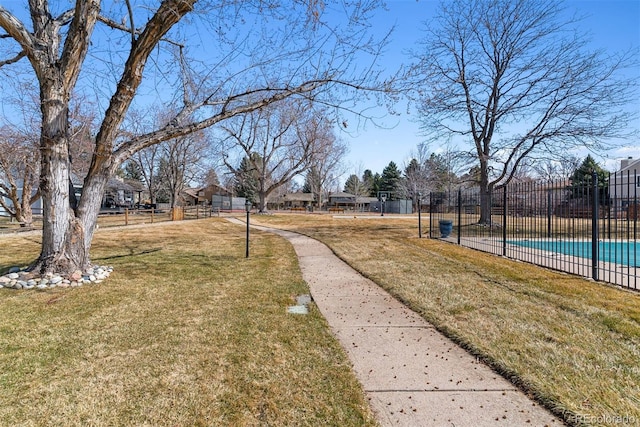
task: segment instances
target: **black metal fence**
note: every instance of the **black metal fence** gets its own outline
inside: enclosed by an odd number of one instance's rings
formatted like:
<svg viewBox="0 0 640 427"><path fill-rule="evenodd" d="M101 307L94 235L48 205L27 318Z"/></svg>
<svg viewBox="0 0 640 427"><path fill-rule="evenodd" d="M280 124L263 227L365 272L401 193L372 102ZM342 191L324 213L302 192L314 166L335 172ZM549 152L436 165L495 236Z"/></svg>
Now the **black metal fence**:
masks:
<svg viewBox="0 0 640 427"><path fill-rule="evenodd" d="M441 237L458 244L566 272L592 278L635 290L640 290L640 248L638 222L640 215L640 176L634 171L626 171L599 179L594 173L585 183L564 181L516 183L500 187L483 196L478 188L471 188L449 193L431 193L429 199L430 225L430 237ZM446 235L448 222L452 234Z"/></svg>

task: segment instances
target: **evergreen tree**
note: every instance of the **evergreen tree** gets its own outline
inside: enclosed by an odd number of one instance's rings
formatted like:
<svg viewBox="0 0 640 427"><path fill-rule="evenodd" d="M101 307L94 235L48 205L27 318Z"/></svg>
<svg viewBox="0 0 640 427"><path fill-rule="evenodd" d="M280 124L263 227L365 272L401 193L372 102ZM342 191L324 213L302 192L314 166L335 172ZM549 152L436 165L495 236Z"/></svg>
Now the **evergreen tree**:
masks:
<svg viewBox="0 0 640 427"><path fill-rule="evenodd" d="M137 162L132 160L128 160L125 164L122 170L122 178L130 180L143 182L143 174L140 167Z"/></svg>
<svg viewBox="0 0 640 427"><path fill-rule="evenodd" d="M353 174L347 178L344 187L344 192L356 195L362 194L363 183L357 175Z"/></svg>
<svg viewBox="0 0 640 427"><path fill-rule="evenodd" d="M305 176L305 180L302 189L302 193L314 193L314 190L318 187L320 180L319 172L316 167L311 167Z"/></svg>
<svg viewBox="0 0 640 427"><path fill-rule="evenodd" d="M235 177L236 182L234 187L236 193L239 197L243 197L253 203L256 203L258 199L258 193L259 183L258 172L249 158L245 156L241 161ZM255 153L251 154L257 158L254 161L260 156Z"/></svg>
<svg viewBox="0 0 640 427"><path fill-rule="evenodd" d="M374 186L374 178L373 174L371 170L367 169L368 170L365 170L363 174L362 179L363 184L367 190L367 195L372 196L372 194Z"/></svg>
<svg viewBox="0 0 640 427"><path fill-rule="evenodd" d="M381 176L379 173L375 173L372 177L371 181L370 192L371 193L369 193L371 197L378 197L378 192L381 191Z"/></svg>
<svg viewBox="0 0 640 427"><path fill-rule="evenodd" d="M600 203L605 204L608 196L608 182L609 172L599 166L593 158L589 154L571 176L571 192L572 198L591 198L592 178L593 173L595 173L597 177Z"/></svg>
<svg viewBox="0 0 640 427"><path fill-rule="evenodd" d="M320 208L322 206L322 202L323 180L319 171L317 167L312 166L309 170L305 176L305 180L302 189L302 193L310 193L314 195L314 199L316 207Z"/></svg>
<svg viewBox="0 0 640 427"><path fill-rule="evenodd" d="M380 179L380 184L379 191L384 192L390 192L389 200L394 200L400 192L402 183L401 173L396 164L392 160L384 169L382 175Z"/></svg>

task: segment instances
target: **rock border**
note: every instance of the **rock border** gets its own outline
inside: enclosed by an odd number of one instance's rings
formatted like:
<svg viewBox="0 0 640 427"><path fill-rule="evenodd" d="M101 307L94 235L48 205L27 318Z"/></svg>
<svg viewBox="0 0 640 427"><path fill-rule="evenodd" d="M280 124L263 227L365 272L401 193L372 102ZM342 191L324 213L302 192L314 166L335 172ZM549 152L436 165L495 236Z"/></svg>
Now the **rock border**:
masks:
<svg viewBox="0 0 640 427"><path fill-rule="evenodd" d="M88 268L86 271L76 270L68 277L64 277L60 275L52 273L48 273L41 277L38 273L23 270L18 267L12 267L7 274L0 276L0 288L19 290L44 290L58 287L63 288L73 288L82 286L86 284L98 284L105 280L114 269L110 266L96 266Z"/></svg>

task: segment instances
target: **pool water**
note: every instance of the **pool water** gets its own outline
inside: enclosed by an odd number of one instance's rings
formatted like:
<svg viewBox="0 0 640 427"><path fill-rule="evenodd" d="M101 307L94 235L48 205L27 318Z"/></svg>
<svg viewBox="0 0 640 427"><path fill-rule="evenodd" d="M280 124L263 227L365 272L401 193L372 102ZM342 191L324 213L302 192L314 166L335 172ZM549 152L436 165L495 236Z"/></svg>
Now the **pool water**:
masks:
<svg viewBox="0 0 640 427"><path fill-rule="evenodd" d="M598 245L598 252L600 261L608 262L635 267L640 267L640 242L636 241L600 241ZM591 241L573 241L551 240L514 240L506 242L514 245L553 252L590 259L592 258L592 245Z"/></svg>

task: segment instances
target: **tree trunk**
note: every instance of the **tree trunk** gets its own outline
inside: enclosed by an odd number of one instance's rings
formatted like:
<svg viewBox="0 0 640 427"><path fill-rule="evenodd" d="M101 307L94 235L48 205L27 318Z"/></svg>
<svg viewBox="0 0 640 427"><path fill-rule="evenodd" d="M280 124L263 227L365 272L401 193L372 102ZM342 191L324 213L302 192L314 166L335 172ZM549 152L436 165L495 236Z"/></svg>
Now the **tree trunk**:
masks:
<svg viewBox="0 0 640 427"><path fill-rule="evenodd" d="M479 224L491 225L491 211L492 199L491 195L493 186L489 184L488 167L488 163L481 160L480 171L480 215Z"/></svg>
<svg viewBox="0 0 640 427"><path fill-rule="evenodd" d="M84 271L90 265L89 250L101 200L94 201L94 207L87 211L82 212L82 206L91 206L91 199L101 198L106 184L106 178L98 176L93 184L85 182L81 204L76 211L72 208L70 190L70 168L68 122L68 109L63 90L49 89L42 94L42 109L43 117L41 143L40 142L41 154L40 191L42 196L43 213L42 249L38 259L28 268L41 274L52 273L68 276L77 270Z"/></svg>
<svg viewBox="0 0 640 427"><path fill-rule="evenodd" d="M264 191L260 191L259 194L259 211L260 213L264 213L267 211L266 206L266 196Z"/></svg>

